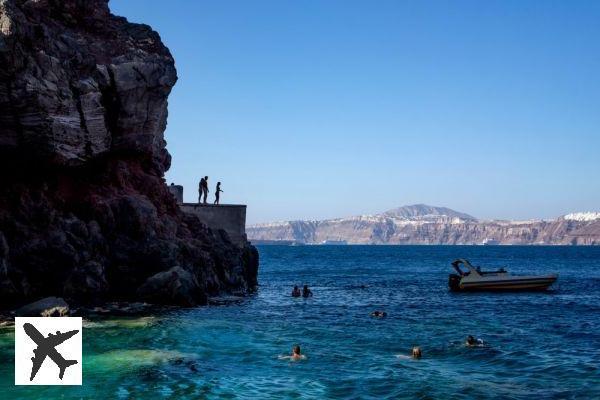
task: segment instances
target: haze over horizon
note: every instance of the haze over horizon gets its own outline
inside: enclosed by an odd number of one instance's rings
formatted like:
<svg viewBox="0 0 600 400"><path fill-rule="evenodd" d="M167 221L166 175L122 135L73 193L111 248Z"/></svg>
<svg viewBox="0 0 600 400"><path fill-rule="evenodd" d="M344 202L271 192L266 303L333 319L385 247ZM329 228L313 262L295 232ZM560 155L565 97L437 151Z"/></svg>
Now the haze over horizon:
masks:
<svg viewBox="0 0 600 400"><path fill-rule="evenodd" d="M322 219L383 212L402 205L422 203L454 209L482 219L509 219L554 218L571 212L600 211L600 131L600 24L600 3L592 1L562 2L511 1L403 2L383 1L375 3L362 1L293 2L259 1L207 2L111 0L111 11L135 22L145 22L157 30L175 58L179 79L169 99L169 120L165 136L174 161L166 181L185 185L185 201L196 201L199 176L210 175L211 199L217 179L223 182L222 202L248 204L248 224L283 220Z"/></svg>

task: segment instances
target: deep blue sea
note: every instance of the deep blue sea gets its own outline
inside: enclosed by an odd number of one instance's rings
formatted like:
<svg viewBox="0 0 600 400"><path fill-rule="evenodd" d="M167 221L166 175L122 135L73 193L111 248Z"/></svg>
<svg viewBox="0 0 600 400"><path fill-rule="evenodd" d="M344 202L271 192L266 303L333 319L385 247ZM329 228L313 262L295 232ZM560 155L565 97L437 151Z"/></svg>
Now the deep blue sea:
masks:
<svg viewBox="0 0 600 400"><path fill-rule="evenodd" d="M235 304L164 312L149 318L109 318L84 322L83 387L14 387L12 327L0 331L0 397L9 399L52 398L119 399L123 398L290 399L589 399L600 398L600 247L436 246L315 246L297 247L261 246L260 287L255 295ZM451 261L462 256L478 266L493 268L506 267L510 272L528 274L559 273L558 286L546 293L452 294L446 286ZM315 295L308 300L290 297L292 284L309 284ZM289 353L293 344L299 344L308 359L294 363L277 357ZM462 344L469 333L484 340L485 347L468 348ZM405 358L413 346L421 346L424 355L420 360ZM389 313L386 319L374 319L368 314L377 308Z"/></svg>

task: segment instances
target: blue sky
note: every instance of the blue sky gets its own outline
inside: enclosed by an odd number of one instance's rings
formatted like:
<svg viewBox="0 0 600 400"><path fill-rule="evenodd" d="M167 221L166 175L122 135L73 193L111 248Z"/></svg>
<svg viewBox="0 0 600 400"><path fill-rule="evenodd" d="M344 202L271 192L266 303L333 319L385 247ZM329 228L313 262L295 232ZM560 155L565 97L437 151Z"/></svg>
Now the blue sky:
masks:
<svg viewBox="0 0 600 400"><path fill-rule="evenodd" d="M111 11L134 22L145 22L157 30L175 57L179 80L170 97L166 139L174 161L166 179L185 185L185 201L196 201L198 177L209 174L211 193L217 180L222 181L223 202L248 204L248 223L293 219L316 219L380 212L397 206L416 203L445 206L483 218L550 218L573 211L600 211L600 1L257 1L111 0Z"/></svg>

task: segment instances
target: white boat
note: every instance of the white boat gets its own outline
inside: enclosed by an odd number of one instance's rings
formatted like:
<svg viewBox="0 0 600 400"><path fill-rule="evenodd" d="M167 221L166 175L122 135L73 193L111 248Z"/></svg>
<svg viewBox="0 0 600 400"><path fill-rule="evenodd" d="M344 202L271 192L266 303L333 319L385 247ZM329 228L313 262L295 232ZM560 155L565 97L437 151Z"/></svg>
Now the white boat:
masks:
<svg viewBox="0 0 600 400"><path fill-rule="evenodd" d="M484 245L499 245L502 243L498 240L494 239L489 239L487 238L483 240L481 244Z"/></svg>
<svg viewBox="0 0 600 400"><path fill-rule="evenodd" d="M328 239L323 241L319 244L324 245L347 245L347 241L345 240L332 240Z"/></svg>
<svg viewBox="0 0 600 400"><path fill-rule="evenodd" d="M449 286L452 291L530 291L545 290L557 280L558 274L553 274L536 276L532 275L526 276L511 275L503 268L496 271L483 272L479 267L472 266L468 260L462 259L458 259L451 263L457 274L449 274ZM461 270L462 265L467 271Z"/></svg>

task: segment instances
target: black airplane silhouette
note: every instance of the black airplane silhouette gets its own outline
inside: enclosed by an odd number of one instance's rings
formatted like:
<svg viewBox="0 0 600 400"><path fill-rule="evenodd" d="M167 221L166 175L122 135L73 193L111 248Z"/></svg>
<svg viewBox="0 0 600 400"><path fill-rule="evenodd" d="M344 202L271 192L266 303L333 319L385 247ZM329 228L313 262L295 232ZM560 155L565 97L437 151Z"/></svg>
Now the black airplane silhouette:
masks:
<svg viewBox="0 0 600 400"><path fill-rule="evenodd" d="M49 334L46 339L31 323L25 323L23 327L26 333L38 346L37 348L33 350L35 356L31 358L33 364L30 379L31 382L39 370L47 355L60 369L59 377L62 381L66 367L79 363L75 360L65 360L63 356L54 348L79 332L79 330L74 330L64 333L56 332L56 335Z"/></svg>

